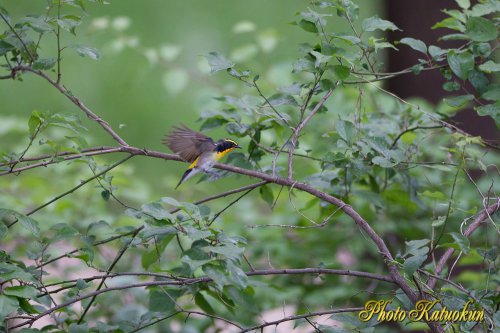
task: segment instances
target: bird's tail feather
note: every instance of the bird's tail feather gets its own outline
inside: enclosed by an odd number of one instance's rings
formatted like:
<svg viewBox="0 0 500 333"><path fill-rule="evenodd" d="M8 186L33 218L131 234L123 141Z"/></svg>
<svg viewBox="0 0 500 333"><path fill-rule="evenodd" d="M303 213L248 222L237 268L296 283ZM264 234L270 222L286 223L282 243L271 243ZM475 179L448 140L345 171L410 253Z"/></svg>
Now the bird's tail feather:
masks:
<svg viewBox="0 0 500 333"><path fill-rule="evenodd" d="M197 171L195 168L191 168L186 170L179 182L176 186L175 189L176 189L185 181L191 177L198 172Z"/></svg>

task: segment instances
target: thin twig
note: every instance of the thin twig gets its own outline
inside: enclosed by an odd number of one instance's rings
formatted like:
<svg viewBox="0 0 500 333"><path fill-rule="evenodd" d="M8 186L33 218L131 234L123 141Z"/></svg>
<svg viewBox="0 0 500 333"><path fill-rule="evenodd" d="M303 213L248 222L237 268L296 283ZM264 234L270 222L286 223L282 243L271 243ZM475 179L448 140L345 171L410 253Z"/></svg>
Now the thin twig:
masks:
<svg viewBox="0 0 500 333"><path fill-rule="evenodd" d="M223 208L223 209L216 213L212 219L208 224L208 226L212 225L215 220L225 211L231 207L232 205L236 203L256 188L256 186L252 186L252 187L238 197Z"/></svg>
<svg viewBox="0 0 500 333"><path fill-rule="evenodd" d="M271 326L276 326L284 322L289 321L293 321L306 318L317 316L329 315L337 313L356 312L362 311L365 308L361 308L351 308L337 309L322 311L315 312L311 312L307 314L291 316L259 325L247 328L238 333L243 333L253 331L262 330L266 327Z"/></svg>
<svg viewBox="0 0 500 333"><path fill-rule="evenodd" d="M390 149L393 149L401 137L405 134L416 130L425 129L434 129L441 128L444 126L440 125L435 125L437 126L417 126L410 128L407 129L398 134L398 135L394 140L390 147Z"/></svg>
<svg viewBox="0 0 500 333"><path fill-rule="evenodd" d="M326 102L333 92L333 89L329 89L326 93L322 98L305 118L305 119L301 121L299 125L295 128L291 142L289 150L288 163L288 179L291 180L293 175L293 169L292 167L294 150L298 139L299 133L324 104ZM337 84L341 81L337 81Z"/></svg>
<svg viewBox="0 0 500 333"><path fill-rule="evenodd" d="M135 155L130 154L125 158L115 163L99 173L83 181L78 185L63 193L55 197L42 205L37 207L26 213L26 217L27 216L31 215L43 208L49 205L65 196L74 192L78 189L86 184L108 172L119 165L123 163ZM7 225L8 229L18 222L18 219Z"/></svg>
<svg viewBox="0 0 500 333"><path fill-rule="evenodd" d="M35 59L34 56L33 56L25 43L21 37L18 33L10 23L8 19L4 16L2 12L0 10L0 16L2 19L7 25L11 31L15 34L16 38L20 41L28 55L32 63L33 61L34 63Z"/></svg>
<svg viewBox="0 0 500 333"><path fill-rule="evenodd" d="M115 258L109 266L107 270L107 273L111 272L116 265L123 256L126 251L127 250L134 239L139 232L139 231L140 230L136 229L135 233L132 234L130 240L125 244L124 244L115 257ZM93 296L89 302L85 307L83 312L78 321L78 324L80 324L89 310L95 300L97 296L97 294ZM104 278L102 278L96 290L97 291L101 290L101 289L104 285L106 278L105 276Z"/></svg>
<svg viewBox="0 0 500 333"><path fill-rule="evenodd" d="M473 221L469 226L464 232L463 235L468 238L476 229L480 227L482 223L492 215L500 210L500 197L495 198L496 203L490 205L477 214ZM434 274L439 276L448 261L456 250L453 248L448 248L444 253L439 260L434 271ZM435 278L431 278L427 284L433 290L437 281Z"/></svg>
<svg viewBox="0 0 500 333"><path fill-rule="evenodd" d="M264 181L245 186L235 189L231 190L215 195L207 197L198 201L193 204L198 205L203 203L221 198L233 194L248 190L248 189L258 187L268 183L267 181ZM121 238L129 236L134 234L137 232L142 230L145 226L140 226L131 231L121 234L113 236L103 240L97 241L91 245L98 246L103 245ZM76 253L82 249L75 249L57 257L55 257L43 263L42 267L64 258L72 255ZM179 208L175 208L171 210L168 213L172 214L179 211Z"/></svg>

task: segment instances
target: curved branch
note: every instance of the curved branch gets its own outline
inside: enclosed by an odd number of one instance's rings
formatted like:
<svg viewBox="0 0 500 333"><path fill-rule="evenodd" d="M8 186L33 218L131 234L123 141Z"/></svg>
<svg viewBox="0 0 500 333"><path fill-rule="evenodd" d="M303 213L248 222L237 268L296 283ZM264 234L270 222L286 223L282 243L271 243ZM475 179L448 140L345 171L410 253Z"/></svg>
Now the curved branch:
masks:
<svg viewBox="0 0 500 333"><path fill-rule="evenodd" d="M294 147L299 135L300 131L325 102L334 90L330 89L306 118L297 127L294 132L294 140L292 143L289 155L288 170L288 175L287 179L270 175L260 172L217 163L214 167L224 170L249 176L255 178L281 185L294 188L308 193L324 201L336 206L349 216L372 240L384 261L395 284L399 286L414 304L420 296L413 290L399 272L395 264L392 256L384 241L360 215L352 207L341 200L333 196L319 190L307 184L293 180L292 175L292 163ZM149 151L130 146L113 130L109 124L93 112L68 90L49 77L42 71L35 70L27 66L18 66L12 70L31 72L43 78L58 90L85 113L88 117L96 122L121 145L120 152L127 152L133 155L144 155L169 160L181 160L178 156L159 152ZM69 301L47 311L35 317L37 319L85 298L96 296L105 291L125 289L123 286L96 291L75 300ZM443 332L442 328L437 323L428 323L432 330L438 332ZM13 327L25 326L29 321ZM144 284L128 286L132 287L144 286Z"/></svg>
<svg viewBox="0 0 500 333"><path fill-rule="evenodd" d="M224 164L216 163L214 167L220 169L256 178L276 184L294 188L308 193L322 200L338 207L345 213L372 239L385 262L392 278L397 285L402 289L413 302L418 301L418 295L412 289L404 279L393 264L393 257L383 240L359 214L352 207L341 200L317 189L305 183L299 182L292 179L286 179L257 171L246 169ZM180 157L176 155L136 148L136 147L127 146L121 147L118 151L123 152L127 152L133 155L143 155L168 160L181 161Z"/></svg>
<svg viewBox="0 0 500 333"><path fill-rule="evenodd" d="M500 211L500 197L496 199L496 203L493 204L487 207L477 214L472 223L466 229L463 234L465 237L469 237L482 223L492 215L499 211ZM449 260L455 251L455 248L448 248L444 253L439 260L436 266L434 274L439 276L442 271ZM432 290L435 286L438 280L435 278L431 278L427 284Z"/></svg>
<svg viewBox="0 0 500 333"><path fill-rule="evenodd" d="M435 129L445 127L441 125L437 125L435 126L417 126L410 128L407 129L399 133L397 137L394 140L390 147L390 149L393 149L401 137L405 134L409 132L410 132L421 129Z"/></svg>

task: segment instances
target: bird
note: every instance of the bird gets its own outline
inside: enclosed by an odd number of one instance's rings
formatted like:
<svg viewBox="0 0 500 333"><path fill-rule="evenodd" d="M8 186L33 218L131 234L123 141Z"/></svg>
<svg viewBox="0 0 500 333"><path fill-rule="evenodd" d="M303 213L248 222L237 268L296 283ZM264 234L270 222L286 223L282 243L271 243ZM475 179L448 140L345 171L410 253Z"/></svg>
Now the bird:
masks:
<svg viewBox="0 0 500 333"><path fill-rule="evenodd" d="M176 189L185 181L201 171L203 172L210 173L212 167L215 162L221 159L224 155L237 148L241 148L236 142L230 139L222 139L215 141L211 138L201 133L192 130L183 124L179 126L174 126L171 132L166 135L163 142L171 151L179 155L185 161L191 163L188 168L184 173L179 182L175 188Z"/></svg>

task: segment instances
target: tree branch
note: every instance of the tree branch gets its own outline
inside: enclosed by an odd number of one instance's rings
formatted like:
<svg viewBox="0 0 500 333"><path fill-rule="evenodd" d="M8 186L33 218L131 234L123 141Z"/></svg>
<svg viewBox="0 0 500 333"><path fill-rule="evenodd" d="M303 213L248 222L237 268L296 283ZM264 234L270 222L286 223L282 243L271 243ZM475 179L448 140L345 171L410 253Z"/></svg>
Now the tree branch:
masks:
<svg viewBox="0 0 500 333"><path fill-rule="evenodd" d="M341 309L337 309L315 312L311 312L307 314L285 317L281 319L269 322L259 325L247 328L238 333L243 333L252 331L263 330L263 328L270 326L276 326L283 322L290 321L312 317L332 314L339 313L354 312L358 312L363 310L365 308L345 308Z"/></svg>
<svg viewBox="0 0 500 333"><path fill-rule="evenodd" d="M108 172L119 165L125 162L129 159L134 156L132 154L108 167L104 170L93 176L87 179L76 186L65 192L55 197L42 205L37 207L26 213L27 216L31 215L43 208L49 205L67 195L74 192L81 187L93 180L99 177ZM16 220L6 226L9 228L18 222Z"/></svg>
<svg viewBox="0 0 500 333"><path fill-rule="evenodd" d="M106 292L143 287L159 286L172 285L183 286L214 281L206 276L201 278L197 278L177 280L159 281L151 281L132 284L109 287L94 291L85 295L79 296L51 308L35 316L24 322L11 327L11 329L21 327L32 323L60 309L89 298L93 299L99 295ZM262 270L246 272L247 276L268 275L305 274L321 274L344 275L354 276L380 280L387 282L393 282L387 277L371 273L345 270L324 269L314 268L305 268L303 269ZM110 277L123 276L128 274L109 274L102 276L94 277L91 279L103 279ZM356 308L352 311L359 311L364 308ZM135 273L128 273L129 276ZM313 313L307 316L314 316Z"/></svg>
<svg viewBox="0 0 500 333"><path fill-rule="evenodd" d="M390 277L382 275L367 272L350 270L329 269L315 268L301 268L297 269L278 269L256 270L252 270L244 273L248 276L262 276L285 275L303 275L307 274L328 275L335 275L350 276L386 282L389 283L394 283ZM117 273L110 273L102 275L98 275L84 278L62 281L44 285L45 288L47 288L63 284L74 283L81 279L87 282L99 279L106 279L124 276L138 276L159 278L168 279L161 285L182 286L212 282L213 280L208 277L190 278L178 277L171 275L146 272L121 272ZM75 284L70 285L66 285L57 289L51 290L50 294L56 294L62 291L75 287ZM41 297L46 295L49 293L45 292L38 295L37 297Z"/></svg>
<svg viewBox="0 0 500 333"><path fill-rule="evenodd" d="M398 135L394 140L390 147L390 149L393 149L401 137L405 134L409 132L410 132L421 129L435 129L445 127L441 125L437 125L435 126L417 126L410 128L407 129L398 134Z"/></svg>
<svg viewBox="0 0 500 333"><path fill-rule="evenodd" d="M294 188L308 193L322 200L338 207L345 213L372 239L389 270L391 276L394 281L407 295L414 303L418 300L418 296L411 288L398 271L396 267L393 263L393 258L384 241L358 213L349 205L339 199L321 191L307 184L296 181L292 179L286 179L256 171L218 163L213 167L220 169L264 180L276 184ZM133 155L143 155L168 160L182 161L179 156L155 151L150 151L129 146L125 147L121 147L119 151L123 152L127 152Z"/></svg>
<svg viewBox="0 0 500 333"><path fill-rule="evenodd" d="M248 189L258 187L264 185L268 181L264 181L245 186L235 189L231 190L215 195L207 197L196 202L193 204L198 205L210 201L233 194L248 190ZM96 246L105 244L124 237L132 235L142 230L144 226L139 227L126 233L110 237L106 239L96 242L91 245ZM39 268L52 263L61 259L72 255L82 249L76 249L59 256L46 261L37 267ZM172 214L179 211L179 208L175 208L171 210L168 213Z"/></svg>
<svg viewBox="0 0 500 333"><path fill-rule="evenodd" d="M298 138L300 132L310 120L324 104L332 94L334 89L327 90L327 92L313 109L307 116L305 119L301 121L294 131L289 150L288 163L288 179L291 180L293 175L293 169L292 167L294 151ZM336 85L338 85L340 81L337 81Z"/></svg>
<svg viewBox="0 0 500 333"><path fill-rule="evenodd" d="M500 197L496 197L496 203L495 203L487 207L477 214L472 223L466 229L463 234L465 237L469 237L482 223L492 215L496 213L500 210ZM444 253L439 260L437 264L435 269L434 274L439 276L442 271L449 260L455 251L455 248L448 248ZM430 278L427 284L433 290L437 282L437 278Z"/></svg>
<svg viewBox="0 0 500 333"><path fill-rule="evenodd" d="M123 256L126 251L129 247L132 242L139 232L141 230L137 229L136 230L131 236L131 238L127 243L123 244L122 248L120 249L112 263L108 266L107 273L108 273L113 270L113 269L119 261ZM89 310L95 300L97 296L98 295L94 295L89 302L85 307L84 310L77 323L80 324ZM96 287L96 291L99 291L103 287L107 277L103 277L100 282L97 288Z"/></svg>

